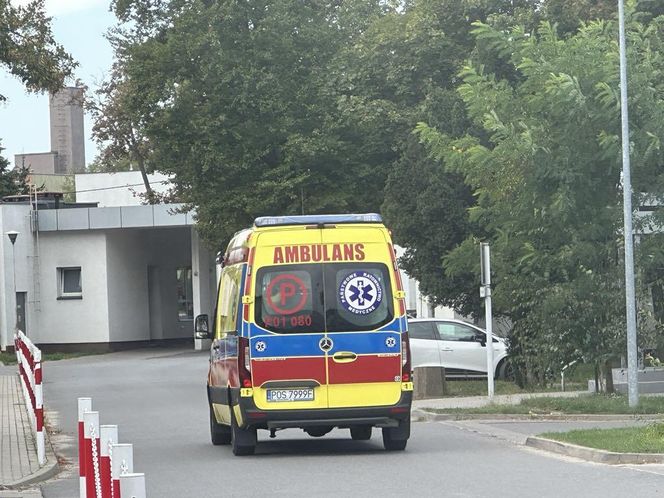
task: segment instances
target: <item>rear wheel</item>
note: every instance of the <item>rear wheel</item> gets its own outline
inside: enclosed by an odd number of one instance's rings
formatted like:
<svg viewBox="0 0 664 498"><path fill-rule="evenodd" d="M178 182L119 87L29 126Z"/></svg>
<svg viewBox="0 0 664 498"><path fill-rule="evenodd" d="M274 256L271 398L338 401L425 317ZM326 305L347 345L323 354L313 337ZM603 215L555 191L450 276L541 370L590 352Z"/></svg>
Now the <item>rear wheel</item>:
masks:
<svg viewBox="0 0 664 498"><path fill-rule="evenodd" d="M398 427L393 427L383 428L382 430L383 444L386 451L400 451L405 449L410 433L410 420L409 418L400 422Z"/></svg>
<svg viewBox="0 0 664 498"><path fill-rule="evenodd" d="M350 430L351 436L353 440L370 440L372 433L372 426L359 426L355 427L351 427Z"/></svg>
<svg viewBox="0 0 664 498"><path fill-rule="evenodd" d="M216 419L212 405L210 404L209 408L210 414L210 427L211 441L213 445L226 445L230 444L231 440L231 427L218 423Z"/></svg>
<svg viewBox="0 0 664 498"><path fill-rule="evenodd" d="M515 378L514 373L514 369L512 364L507 358L501 361L496 369L496 373L495 378L502 380L510 381L514 381Z"/></svg>
<svg viewBox="0 0 664 498"><path fill-rule="evenodd" d="M254 454L257 441L257 432L255 428L250 428L244 429L239 427L235 418L234 411L231 406L231 444L234 455L239 456L252 455Z"/></svg>

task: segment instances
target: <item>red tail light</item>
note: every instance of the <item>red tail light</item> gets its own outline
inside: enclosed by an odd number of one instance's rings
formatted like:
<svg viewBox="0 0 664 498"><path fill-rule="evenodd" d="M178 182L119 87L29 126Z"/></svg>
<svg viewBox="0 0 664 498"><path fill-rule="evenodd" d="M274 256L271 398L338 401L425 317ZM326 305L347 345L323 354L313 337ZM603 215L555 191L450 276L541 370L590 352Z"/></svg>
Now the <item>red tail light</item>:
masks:
<svg viewBox="0 0 664 498"><path fill-rule="evenodd" d="M242 337L238 337L238 370L240 386L243 387L252 387L250 353L249 342L248 338Z"/></svg>
<svg viewBox="0 0 664 498"><path fill-rule="evenodd" d="M411 382L411 356L410 351L408 333L401 333L401 344L402 366L402 371L401 378L402 382Z"/></svg>

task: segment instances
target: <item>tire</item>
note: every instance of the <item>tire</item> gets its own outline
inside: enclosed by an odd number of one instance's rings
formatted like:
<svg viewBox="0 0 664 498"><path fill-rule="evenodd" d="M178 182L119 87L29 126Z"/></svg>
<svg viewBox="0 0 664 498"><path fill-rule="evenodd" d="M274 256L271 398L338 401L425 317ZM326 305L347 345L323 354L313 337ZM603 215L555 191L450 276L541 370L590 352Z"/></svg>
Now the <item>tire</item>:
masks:
<svg viewBox="0 0 664 498"><path fill-rule="evenodd" d="M219 424L216 420L215 414L211 404L209 405L210 419L210 429L211 441L213 445L226 445L230 444L231 440L231 428L223 424Z"/></svg>
<svg viewBox="0 0 664 498"><path fill-rule="evenodd" d="M239 427L236 421L233 409L231 408L231 426L230 430L232 451L235 456L245 456L254 454L257 441L257 432L255 428L250 428L244 429Z"/></svg>
<svg viewBox="0 0 664 498"><path fill-rule="evenodd" d="M497 379L509 381L514 381L515 378L514 371L512 364L506 359L501 360L501 361L496 369L496 373L495 378Z"/></svg>
<svg viewBox="0 0 664 498"><path fill-rule="evenodd" d="M399 426L394 428L383 428L382 430L383 444L386 451L401 451L405 449L410 435L410 418L399 422Z"/></svg>
<svg viewBox="0 0 664 498"><path fill-rule="evenodd" d="M365 426L350 427L350 433L353 440L364 441L369 440L372 435L372 431L373 427L369 425L363 425Z"/></svg>

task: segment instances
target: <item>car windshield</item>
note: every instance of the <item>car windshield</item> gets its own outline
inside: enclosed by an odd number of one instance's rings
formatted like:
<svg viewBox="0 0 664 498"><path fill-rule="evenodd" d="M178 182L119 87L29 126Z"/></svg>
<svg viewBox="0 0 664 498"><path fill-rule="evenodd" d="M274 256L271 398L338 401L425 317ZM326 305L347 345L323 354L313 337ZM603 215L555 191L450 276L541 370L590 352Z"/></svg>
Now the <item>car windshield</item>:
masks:
<svg viewBox="0 0 664 498"><path fill-rule="evenodd" d="M387 266L380 263L328 263L322 264L282 265L261 268L257 274L255 321L260 327L280 333L335 332L373 330L391 321L393 317L392 295Z"/></svg>

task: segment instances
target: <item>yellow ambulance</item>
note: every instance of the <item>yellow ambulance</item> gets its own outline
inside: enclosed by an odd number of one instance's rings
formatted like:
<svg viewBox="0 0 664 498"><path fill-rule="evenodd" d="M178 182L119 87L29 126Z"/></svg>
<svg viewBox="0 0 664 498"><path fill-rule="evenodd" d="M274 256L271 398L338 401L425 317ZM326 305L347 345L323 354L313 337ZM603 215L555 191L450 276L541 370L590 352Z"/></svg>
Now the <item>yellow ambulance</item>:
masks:
<svg viewBox="0 0 664 498"><path fill-rule="evenodd" d="M334 428L348 428L353 440L369 440L374 427L382 429L383 446L388 450L404 450L410 434L410 416L413 385L403 290L389 233L378 214L349 214L267 217L257 218L251 228L238 232L231 241L224 256L213 326L209 372L207 382L212 444L231 444L235 455L253 454L257 443L257 429L268 430L273 438L280 429L300 428L313 437L323 436ZM196 318L196 330L199 336L208 330L207 317L203 315Z"/></svg>

